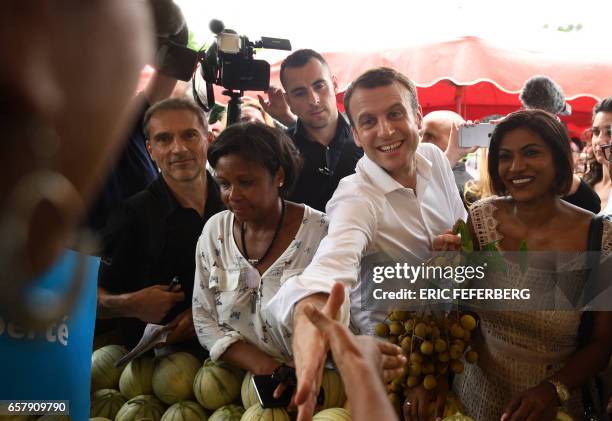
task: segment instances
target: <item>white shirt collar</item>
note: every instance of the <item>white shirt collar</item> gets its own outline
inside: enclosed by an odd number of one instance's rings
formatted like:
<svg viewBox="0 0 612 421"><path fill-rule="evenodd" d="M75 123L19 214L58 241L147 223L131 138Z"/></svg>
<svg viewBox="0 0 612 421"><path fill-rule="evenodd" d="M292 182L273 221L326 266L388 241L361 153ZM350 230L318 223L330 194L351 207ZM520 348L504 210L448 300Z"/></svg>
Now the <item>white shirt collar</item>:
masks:
<svg viewBox="0 0 612 421"><path fill-rule="evenodd" d="M367 178L370 183L382 191L385 195L393 191L404 188L401 184L394 179L381 167L365 155L357 162L356 173L362 177ZM428 180L430 179L432 170L432 162L421 154L417 148L416 153L416 161L417 181L419 177Z"/></svg>

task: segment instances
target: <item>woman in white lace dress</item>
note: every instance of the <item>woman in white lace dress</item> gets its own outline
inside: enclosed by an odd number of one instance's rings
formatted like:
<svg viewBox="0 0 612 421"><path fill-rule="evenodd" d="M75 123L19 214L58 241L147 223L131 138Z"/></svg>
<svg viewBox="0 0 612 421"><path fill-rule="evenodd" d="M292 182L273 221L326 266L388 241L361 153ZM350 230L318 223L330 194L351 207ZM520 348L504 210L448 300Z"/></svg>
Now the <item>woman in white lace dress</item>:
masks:
<svg viewBox="0 0 612 421"><path fill-rule="evenodd" d="M276 323L266 311L267 306L285 280L300 273L310 262L322 238L326 235L328 223L324 214L305 205L289 202L284 199L295 183L299 170L299 154L288 137L279 130L254 123L231 125L210 145L208 159L220 188L221 197L228 209L215 215L208 220L198 241L196 253L196 274L194 283L193 306L194 325L201 344L208 349L213 360L220 359L258 375L270 374L280 365L280 361L291 362L291 332Z"/></svg>
<svg viewBox="0 0 612 421"><path fill-rule="evenodd" d="M554 421L558 406L564 406L576 420L584 418L580 388L606 366L612 349L612 318L609 312L595 312L592 334L586 345L579 349L577 341L581 315L580 311L480 311L480 336L474 342L480 358L477 364L468 364L463 373L455 378L453 387L465 406L468 415L479 421L507 420ZM476 202L470 210L470 227L477 240L476 249L495 241L502 252L518 251L524 240L529 251L581 252L587 250L588 234L594 215L559 199L570 187L572 179L571 151L565 130L555 117L542 111L528 110L512 113L498 124L492 136L488 162L492 188L498 195ZM612 222L604 219L601 249L605 252L612 252ZM536 272L528 271L521 279L536 290L545 280ZM511 282L522 275L517 271L505 280Z"/></svg>

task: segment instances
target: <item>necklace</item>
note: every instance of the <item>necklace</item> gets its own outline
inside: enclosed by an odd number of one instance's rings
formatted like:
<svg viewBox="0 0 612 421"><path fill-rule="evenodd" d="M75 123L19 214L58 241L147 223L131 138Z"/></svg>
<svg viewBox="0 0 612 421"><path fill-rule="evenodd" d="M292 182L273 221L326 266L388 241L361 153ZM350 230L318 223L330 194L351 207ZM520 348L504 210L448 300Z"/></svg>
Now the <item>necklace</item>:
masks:
<svg viewBox="0 0 612 421"><path fill-rule="evenodd" d="M244 256L251 265L256 266L266 258L270 251L279 233L281 227L284 220L285 210L285 203L283 198L280 198L281 202L281 214L271 241L268 247L260 259L250 259L248 253L245 238L245 233L246 227L245 222L241 222L241 228L240 228L242 247L243 245Z"/></svg>

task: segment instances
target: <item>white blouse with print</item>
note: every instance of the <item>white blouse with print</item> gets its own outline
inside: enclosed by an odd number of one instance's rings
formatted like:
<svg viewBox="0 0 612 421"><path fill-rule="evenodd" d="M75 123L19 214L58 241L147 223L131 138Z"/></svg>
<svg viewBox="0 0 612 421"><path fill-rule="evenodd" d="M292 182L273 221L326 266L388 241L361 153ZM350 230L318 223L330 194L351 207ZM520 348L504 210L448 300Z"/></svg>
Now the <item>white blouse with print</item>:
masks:
<svg viewBox="0 0 612 421"><path fill-rule="evenodd" d="M193 316L195 329L201 344L208 349L213 360L217 360L234 343L241 340L256 346L269 355L283 360L287 362L291 360L291 332L286 328L273 325L266 313L267 304L285 281L291 277L302 273L304 269L311 261L323 237L327 234L328 222L325 214L304 205L304 216L295 238L281 256L261 275L242 255L233 237L234 214L229 211L220 212L208 220L198 241L196 252L196 268L193 298Z"/></svg>

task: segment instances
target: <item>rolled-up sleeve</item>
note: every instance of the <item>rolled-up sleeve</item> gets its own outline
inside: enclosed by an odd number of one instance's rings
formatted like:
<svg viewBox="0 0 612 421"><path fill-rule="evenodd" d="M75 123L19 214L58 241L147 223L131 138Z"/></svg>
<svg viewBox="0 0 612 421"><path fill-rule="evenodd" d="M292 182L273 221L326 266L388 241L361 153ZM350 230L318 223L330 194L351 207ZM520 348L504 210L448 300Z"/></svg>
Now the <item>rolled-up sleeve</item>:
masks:
<svg viewBox="0 0 612 421"><path fill-rule="evenodd" d="M198 242L196 250L196 269L194 281L194 288L192 305L193 309L193 319L194 325L198 339L202 346L208 349L211 358L214 362L221 357L233 343L245 339L240 333L234 330L229 326L222 323L219 320L216 303L215 291L209 287L210 274L209 265L205 252L208 241L209 234L205 227L204 231Z"/></svg>
<svg viewBox="0 0 612 421"><path fill-rule="evenodd" d="M320 245L311 262L301 275L295 276L286 281L268 305L268 310L287 331L292 331L292 317L295 304L306 297L319 293L325 293L329 294L335 282L342 282L346 287L351 288L357 283L362 255L372 241L376 232L377 220L377 212L371 201L367 197L359 196L347 192L334 195L326 209L330 220L328 235L321 241ZM350 303L347 293L340 317L341 321L348 324Z"/></svg>

